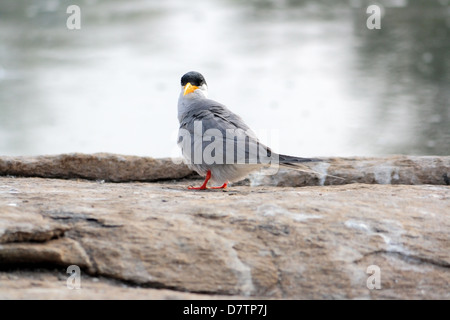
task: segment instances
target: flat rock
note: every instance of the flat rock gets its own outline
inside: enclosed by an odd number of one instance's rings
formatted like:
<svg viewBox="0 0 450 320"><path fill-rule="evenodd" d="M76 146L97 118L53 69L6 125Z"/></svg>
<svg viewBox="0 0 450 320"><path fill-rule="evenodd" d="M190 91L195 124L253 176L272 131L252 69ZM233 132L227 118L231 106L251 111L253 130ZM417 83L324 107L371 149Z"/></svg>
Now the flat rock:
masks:
<svg viewBox="0 0 450 320"><path fill-rule="evenodd" d="M28 270L4 271L0 271L0 299L31 300L39 299L54 300L89 300L98 299L107 300L111 299L132 300L140 300L147 299L158 300L191 299L189 300L237 299L242 298L239 296L210 295L176 291L165 289L143 288L130 284L100 276L91 276L83 272L79 290L77 288L69 289L67 285L67 279L70 275L65 270L57 269L38 269L32 271Z"/></svg>
<svg viewBox="0 0 450 320"><path fill-rule="evenodd" d="M355 184L315 187L234 186L225 191L187 191L186 186L200 181L109 183L81 180L0 177L0 299L31 298L51 299L55 297L70 298L74 291L79 298L184 298L189 299L221 297L291 299L450 299L450 187L443 185L403 185ZM68 290L66 284L65 271L71 264L81 267L81 290ZM368 289L371 266L379 267L381 289Z"/></svg>
<svg viewBox="0 0 450 320"><path fill-rule="evenodd" d="M0 176L5 175L29 177L60 178L67 179L80 178L94 180L103 180L113 182L142 181L153 181L184 178L195 174L191 170L178 159L173 161L169 158L156 159L148 157L142 157L104 153L88 154L75 153L69 154L42 156L36 156L0 157Z"/></svg>

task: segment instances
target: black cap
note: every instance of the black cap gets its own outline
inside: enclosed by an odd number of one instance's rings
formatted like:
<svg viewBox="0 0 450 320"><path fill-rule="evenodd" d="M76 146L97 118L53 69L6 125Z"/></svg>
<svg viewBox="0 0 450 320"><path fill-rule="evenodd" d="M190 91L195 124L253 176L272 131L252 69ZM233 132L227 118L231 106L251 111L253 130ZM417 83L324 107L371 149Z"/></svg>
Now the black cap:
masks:
<svg viewBox="0 0 450 320"><path fill-rule="evenodd" d="M182 76L181 81L181 85L184 86L188 83L190 83L193 85L198 87L204 84L206 84L206 82L203 76L203 75L198 72L194 71L190 71Z"/></svg>

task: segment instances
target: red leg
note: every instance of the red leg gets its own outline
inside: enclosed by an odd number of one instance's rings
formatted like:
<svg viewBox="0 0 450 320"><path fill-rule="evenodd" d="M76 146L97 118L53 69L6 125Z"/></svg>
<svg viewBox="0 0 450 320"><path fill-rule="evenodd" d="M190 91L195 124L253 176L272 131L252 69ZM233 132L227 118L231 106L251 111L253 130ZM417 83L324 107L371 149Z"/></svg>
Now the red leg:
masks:
<svg viewBox="0 0 450 320"><path fill-rule="evenodd" d="M227 187L227 183L224 183L222 186L218 187L212 187L209 189L226 189Z"/></svg>
<svg viewBox="0 0 450 320"><path fill-rule="evenodd" d="M206 175L205 180L201 187L197 187L189 186L188 189L191 190L204 190L208 188L206 186L208 182L211 177L211 172L212 171L208 170Z"/></svg>

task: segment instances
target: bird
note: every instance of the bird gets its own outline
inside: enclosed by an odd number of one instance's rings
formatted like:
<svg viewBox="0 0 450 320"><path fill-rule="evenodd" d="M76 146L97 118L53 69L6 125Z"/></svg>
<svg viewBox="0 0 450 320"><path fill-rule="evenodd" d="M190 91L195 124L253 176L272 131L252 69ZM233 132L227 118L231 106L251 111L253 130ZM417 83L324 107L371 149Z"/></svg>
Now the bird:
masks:
<svg viewBox="0 0 450 320"><path fill-rule="evenodd" d="M229 183L236 182L244 179L252 172L274 163L287 168L296 169L304 162L317 162L323 160L312 158L305 158L285 155L276 153L260 142L255 134L239 115L234 113L224 105L208 98L208 86L203 75L196 71L191 71L184 74L181 78L181 90L178 100L178 119L180 124L177 143L180 148L189 168L205 178L203 184L199 187L188 186L189 190L226 189ZM208 181L218 186L208 187Z"/></svg>

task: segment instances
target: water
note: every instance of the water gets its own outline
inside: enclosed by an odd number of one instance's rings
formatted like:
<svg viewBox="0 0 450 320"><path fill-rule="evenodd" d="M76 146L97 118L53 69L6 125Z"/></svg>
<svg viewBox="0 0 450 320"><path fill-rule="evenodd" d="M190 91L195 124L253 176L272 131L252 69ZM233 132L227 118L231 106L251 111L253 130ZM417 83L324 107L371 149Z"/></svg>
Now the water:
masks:
<svg viewBox="0 0 450 320"><path fill-rule="evenodd" d="M178 0L160 1L114 1L0 0L0 155L30 155L75 152L107 152L158 157L172 156L177 148L175 141L178 127L176 108L182 74L192 69L204 73L209 86L210 97L225 104L237 113L277 151L298 156L363 156L397 154L426 155L450 155L450 2L446 0L403 0L377 1L385 6L380 30L369 30L366 26L368 2L363 0L342 1L277 1L199 0L192 2ZM67 7L73 3L81 7L81 30L67 30Z"/></svg>

